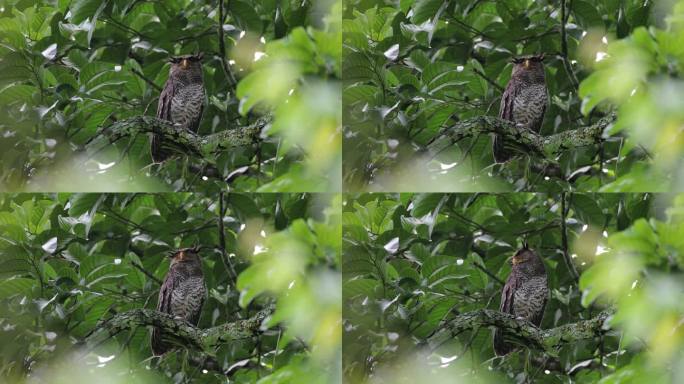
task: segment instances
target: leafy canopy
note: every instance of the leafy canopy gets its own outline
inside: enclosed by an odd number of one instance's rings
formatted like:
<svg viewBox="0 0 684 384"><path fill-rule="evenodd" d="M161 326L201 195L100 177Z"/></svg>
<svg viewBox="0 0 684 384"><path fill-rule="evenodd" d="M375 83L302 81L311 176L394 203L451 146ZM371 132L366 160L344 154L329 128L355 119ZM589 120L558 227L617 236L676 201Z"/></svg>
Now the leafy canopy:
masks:
<svg viewBox="0 0 684 384"><path fill-rule="evenodd" d="M681 6L677 5L670 15L666 5L656 7L654 2L632 1L477 1L410 0L393 3L357 0L346 2L343 17L343 67L344 71L343 106L345 123L344 168L345 185L352 190L409 191L500 191L523 190L555 193L569 190L594 191L659 191L668 188L668 174L679 180L677 166L681 157L681 134L676 130L680 109L673 107L680 98L676 79L682 57L678 42L681 33L678 18ZM602 144L576 147L572 139L565 140L563 154L545 159L557 163L565 178L551 177L531 171L541 158L523 156L502 166L493 164L490 133L474 134L451 144L447 141L429 153L420 151L443 132L458 130L458 122L483 115L497 116L502 93L510 78L513 56L545 52L545 69L550 101L541 130L543 137L586 127L617 111L618 121L604 132Z"/></svg>
<svg viewBox="0 0 684 384"><path fill-rule="evenodd" d="M341 299L339 290L330 288L339 286L340 242L340 200L335 195L269 194L255 195L233 194L223 196L223 206L218 198L197 194L24 194L0 196L0 225L3 235L0 241L0 322L4 330L0 336L0 374L14 382L23 382L29 377L50 377L50 382L80 382L105 377L113 382L161 382L225 382L226 378L221 372L236 364L231 371L231 381L249 383L259 380L264 383L292 382L286 378L296 374L305 382L329 382L339 376ZM197 351L166 354L161 361L150 360L149 331L147 327L124 330L92 350L80 344L103 320L132 309L144 308L155 309L160 285L169 267L168 251L199 244L205 247L200 256L209 293L199 321L199 328L208 328L250 317L263 308L275 303L275 312L264 324L258 340L223 343L214 354L218 371L205 372L187 362ZM238 273L235 281L227 262Z"/></svg>
<svg viewBox="0 0 684 384"><path fill-rule="evenodd" d="M346 198L343 211L344 375L349 382L413 382L427 378L440 382L452 382L455 376L469 382L518 382L526 380L545 382L616 382L623 377L634 381L667 382L682 359L681 350L684 340L675 320L683 317L681 271L684 253L682 241L682 195L673 201L658 201L659 206L671 206L664 211L656 206L657 194L569 194L565 196L566 215L562 215L562 197L552 195L518 193L514 194L366 194ZM508 260L524 241L540 254L546 266L551 292L541 327L547 329L592 318L603 308L618 310L609 323L611 329L602 338L564 345L553 358L535 350L530 355L534 362L528 366L526 353L513 353L502 359L494 359L491 332L487 329L472 329L438 345L428 344L428 340L450 320L463 313L485 308L498 311L502 286L511 270ZM579 285L567 267L564 252L580 274ZM567 245L562 241L563 219L567 234ZM560 364L540 366L556 358Z"/></svg>
<svg viewBox="0 0 684 384"><path fill-rule="evenodd" d="M341 52L340 1L316 2L186 1L142 2L134 0L77 0L70 1L11 1L0 8L0 122L5 128L0 165L0 182L5 190L66 191L147 191L190 190L214 191L226 187L225 179L231 174L231 187L238 190L319 191L338 190L341 161L338 103ZM273 118L262 133L263 144L234 147L207 158L181 156L160 166L151 166L148 133L136 133L107 146L89 143L115 122L139 115L155 115L159 94L168 76L170 55L204 52L204 82L208 97L198 134L204 136L248 126L262 117Z"/></svg>

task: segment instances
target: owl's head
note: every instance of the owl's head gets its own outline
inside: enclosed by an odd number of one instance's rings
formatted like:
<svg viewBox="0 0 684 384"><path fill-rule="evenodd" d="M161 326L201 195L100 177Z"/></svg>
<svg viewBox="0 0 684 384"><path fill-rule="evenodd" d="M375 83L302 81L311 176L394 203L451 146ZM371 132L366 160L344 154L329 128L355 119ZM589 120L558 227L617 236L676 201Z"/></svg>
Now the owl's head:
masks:
<svg viewBox="0 0 684 384"><path fill-rule="evenodd" d="M190 262L199 263L200 259L199 253L201 250L201 246L195 246L190 248L185 248L179 249L170 253L168 257L171 257L171 264L182 263L192 263Z"/></svg>
<svg viewBox="0 0 684 384"><path fill-rule="evenodd" d="M515 253L511 259L511 263L514 269L523 270L531 274L541 274L545 273L545 270L543 262L536 252L528 248L527 244L525 244L522 249L520 249Z"/></svg>
<svg viewBox="0 0 684 384"><path fill-rule="evenodd" d="M513 76L539 80L544 80L544 65L543 67L544 53L536 55L528 55L516 57L511 60L514 65L512 75Z"/></svg>
<svg viewBox="0 0 684 384"><path fill-rule="evenodd" d="M170 71L171 75L183 77L191 76L194 77L201 76L202 70L202 63L203 53L199 53L190 55L176 56L170 58L171 67Z"/></svg>

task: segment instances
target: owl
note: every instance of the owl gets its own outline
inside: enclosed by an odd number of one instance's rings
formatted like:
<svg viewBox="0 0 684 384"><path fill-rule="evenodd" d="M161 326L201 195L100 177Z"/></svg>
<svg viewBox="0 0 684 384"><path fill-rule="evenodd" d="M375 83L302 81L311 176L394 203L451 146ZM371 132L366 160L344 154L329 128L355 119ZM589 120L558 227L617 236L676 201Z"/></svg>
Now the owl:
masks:
<svg viewBox="0 0 684 384"><path fill-rule="evenodd" d="M157 310L172 315L176 318L183 319L195 327L198 323L207 291L201 266L198 247L180 249L171 254L171 261L169 269L161 287L159 294ZM161 355L172 347L163 340L163 333L158 329L154 327L151 338L151 348L154 355Z"/></svg>
<svg viewBox="0 0 684 384"><path fill-rule="evenodd" d="M548 103L548 93L545 81L545 75L543 63L544 54L519 57L512 60L514 65L511 77L503 93L500 106L499 118L514 122L519 129L528 129L538 133L541 129L543 119ZM505 149L504 138L500 135L495 135L493 142L493 152L495 161L499 163L505 162L513 155Z"/></svg>
<svg viewBox="0 0 684 384"><path fill-rule="evenodd" d="M541 258L532 250L525 245L522 249L518 250L512 258L512 269L503 289L501 297L500 312L512 314L517 318L521 318L530 322L539 327L542 320L549 292L546 271ZM504 341L504 335L502 329L496 329L494 336L494 350L497 356L502 356L510 352L513 347Z"/></svg>
<svg viewBox="0 0 684 384"><path fill-rule="evenodd" d="M179 129L197 132L204 107L206 96L202 76L202 53L170 58L171 65L168 79L160 95L157 111L157 117L164 120L170 121ZM153 133L151 141L151 154L154 162L163 162L171 153L163 148L163 135Z"/></svg>

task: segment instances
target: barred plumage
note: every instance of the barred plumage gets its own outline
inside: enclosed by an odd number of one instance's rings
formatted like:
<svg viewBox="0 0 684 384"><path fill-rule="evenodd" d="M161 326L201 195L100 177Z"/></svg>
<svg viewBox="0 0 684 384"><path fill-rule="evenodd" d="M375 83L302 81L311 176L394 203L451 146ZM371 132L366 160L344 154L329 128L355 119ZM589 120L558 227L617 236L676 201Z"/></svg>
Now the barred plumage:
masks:
<svg viewBox="0 0 684 384"><path fill-rule="evenodd" d="M194 326L198 324L206 294L206 289L199 256L197 248L185 248L177 251L173 254L171 264L160 290L158 301L157 310L185 320ZM156 355L161 355L172 347L163 340L164 336L160 329L154 328L152 332L151 343L152 352Z"/></svg>
<svg viewBox="0 0 684 384"><path fill-rule="evenodd" d="M202 69L201 60L203 54L172 57L169 77L160 95L156 117L173 122L180 129L186 129L197 133L202 114L206 97L202 77ZM153 161L158 162L164 161L171 153L163 148L163 135L153 134L151 141L151 152Z"/></svg>
<svg viewBox="0 0 684 384"><path fill-rule="evenodd" d="M511 78L502 96L499 114L499 118L515 122L519 129L529 129L538 133L541 129L543 119L548 102L548 93L545 81L543 62L543 55L537 56L526 56L513 59L514 65ZM506 161L511 157L511 153L505 148L503 135L494 135L493 144L493 152L495 161L500 163Z"/></svg>
<svg viewBox="0 0 684 384"><path fill-rule="evenodd" d="M500 312L509 313L526 320L540 327L549 292L548 287L547 276L544 265L541 259L536 253L526 247L516 252L512 259L512 269L501 294ZM494 337L494 350L497 355L501 356L510 352L513 347L504 341L504 332L500 329L496 329Z"/></svg>

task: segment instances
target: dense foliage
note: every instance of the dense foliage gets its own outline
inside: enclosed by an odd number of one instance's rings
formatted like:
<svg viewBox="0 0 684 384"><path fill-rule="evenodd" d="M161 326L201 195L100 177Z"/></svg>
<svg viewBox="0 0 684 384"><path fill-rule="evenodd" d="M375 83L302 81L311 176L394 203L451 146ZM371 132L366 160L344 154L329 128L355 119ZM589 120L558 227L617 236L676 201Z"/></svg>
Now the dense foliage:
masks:
<svg viewBox="0 0 684 384"><path fill-rule="evenodd" d="M76 0L72 1L8 1L0 6L0 110L4 136L0 158L0 184L7 190L60 191L115 191L216 190L229 185L238 190L316 191L339 191L339 170L341 166L339 92L341 49L340 2L278 1L255 2L239 0L142 2L137 0ZM260 135L263 141L224 150L215 156L181 156L160 166L151 164L148 133L134 132L111 145L93 140L115 122L142 115L154 116L161 88L168 77L170 56L204 52L204 82L208 98L199 130L201 136L247 127L263 118L269 122Z"/></svg>
<svg viewBox="0 0 684 384"><path fill-rule="evenodd" d="M223 372L229 369L230 382L290 383L293 376L304 382L335 382L340 376L340 236L341 226L339 197L331 195L270 194L256 195L230 194L222 196L179 194L25 194L0 196L0 328L0 376L11 382L91 382L96 379L108 382L227 382ZM201 253L208 294L198 327L207 328L253 316L259 310L275 304L275 312L263 325L259 338L222 344L213 354L220 367L207 371L188 363L197 351L168 353L161 359L150 359L149 326L125 330L98 346L81 343L105 320L134 308L155 308L160 284L169 266L168 252L195 244L205 247Z"/></svg>
<svg viewBox="0 0 684 384"><path fill-rule="evenodd" d="M349 382L406 383L430 380L441 382L598 382L676 382L682 378L684 335L681 328L684 254L682 238L684 199L681 195L672 203L664 197L646 194L571 194L562 196L517 193L513 194L367 194L346 198L343 210L344 373ZM494 356L490 329L475 328L437 345L427 342L451 320L464 313L484 308L498 310L502 285L511 270L507 260L525 241L542 256L549 278L550 296L541 327L546 329L594 317L603 309L618 310L608 324L612 329L599 338L563 345L554 357L535 349L498 358Z"/></svg>
<svg viewBox="0 0 684 384"><path fill-rule="evenodd" d="M354 190L409 191L469 191L520 190L554 192L572 189L588 191L663 191L681 171L675 167L681 158L681 109L676 106L682 94L677 78L684 58L680 45L682 4L677 4L672 12L669 2L635 1L479 1L408 0L395 3L358 0L346 2L343 14L344 45L343 58L344 77L343 96L345 127L345 185ZM446 141L434 151L422 152L441 133L459 129L458 123L477 116L497 116L502 92L511 76L512 56L544 52L546 79L550 100L540 135L548 136L593 125L602 117L617 113L617 122L595 136L599 144L578 146L573 140L565 140L562 154L523 156L502 166L493 164L490 131L480 130L454 143ZM558 163L562 176L546 176L532 171L542 159Z"/></svg>

